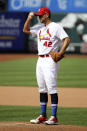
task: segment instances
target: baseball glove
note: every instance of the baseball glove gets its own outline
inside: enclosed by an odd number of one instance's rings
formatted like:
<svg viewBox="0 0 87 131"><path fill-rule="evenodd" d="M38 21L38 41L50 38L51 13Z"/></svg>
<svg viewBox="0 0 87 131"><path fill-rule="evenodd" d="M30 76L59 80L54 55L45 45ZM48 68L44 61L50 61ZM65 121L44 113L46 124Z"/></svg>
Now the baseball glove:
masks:
<svg viewBox="0 0 87 131"><path fill-rule="evenodd" d="M64 54L62 55L59 54L61 53L52 51L51 50L50 54L52 58L55 62L57 62L64 58Z"/></svg>

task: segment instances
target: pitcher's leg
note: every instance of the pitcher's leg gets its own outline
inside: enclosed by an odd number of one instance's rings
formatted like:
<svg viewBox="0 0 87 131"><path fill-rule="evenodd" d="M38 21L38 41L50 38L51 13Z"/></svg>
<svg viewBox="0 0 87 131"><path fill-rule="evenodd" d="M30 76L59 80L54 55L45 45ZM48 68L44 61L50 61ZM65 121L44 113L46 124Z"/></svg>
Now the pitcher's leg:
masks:
<svg viewBox="0 0 87 131"><path fill-rule="evenodd" d="M41 116L39 120L42 121L42 122L46 120L47 120L46 114L46 110L48 99L48 97L46 85L44 78L44 76L41 64L43 63L40 61L38 61L36 71L37 80L39 88L40 96L40 104L41 112ZM41 120L41 119L42 119L43 120Z"/></svg>
<svg viewBox="0 0 87 131"><path fill-rule="evenodd" d="M53 68L51 65L51 69L49 66L49 70L48 68L47 73L49 75L45 75L45 79L48 91L51 97L52 112L50 119L44 123L51 125L58 124L57 113L58 101L57 86L57 78L58 70L59 66L58 68L57 64L54 63Z"/></svg>
<svg viewBox="0 0 87 131"><path fill-rule="evenodd" d="M36 69L36 76L39 89L39 92L42 93L47 93L47 90L45 81L43 71L41 65L42 64L40 60L38 58Z"/></svg>
<svg viewBox="0 0 87 131"><path fill-rule="evenodd" d="M49 94L53 94L57 93L57 80L58 74L59 64L57 63L58 64L54 63L53 64L52 66L48 66L48 68L45 68L44 73L46 85L48 90Z"/></svg>
<svg viewBox="0 0 87 131"><path fill-rule="evenodd" d="M48 94L46 93L40 93L40 103L41 111L41 115L45 117L47 116L46 111L47 104L48 100Z"/></svg>
<svg viewBox="0 0 87 131"><path fill-rule="evenodd" d="M56 114L57 116L57 112L58 100L58 94L56 92L55 94L51 94L51 98L52 110L52 116L57 117Z"/></svg>

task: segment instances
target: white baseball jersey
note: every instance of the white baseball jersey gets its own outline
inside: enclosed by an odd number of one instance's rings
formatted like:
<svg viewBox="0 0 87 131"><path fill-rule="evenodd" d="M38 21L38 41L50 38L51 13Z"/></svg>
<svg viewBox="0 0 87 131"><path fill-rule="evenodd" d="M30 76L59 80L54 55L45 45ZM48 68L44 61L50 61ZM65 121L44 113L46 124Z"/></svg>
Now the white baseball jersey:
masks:
<svg viewBox="0 0 87 131"><path fill-rule="evenodd" d="M30 32L31 32L33 36L37 35L38 41L38 55L42 55L49 54L50 51L54 51L57 52L59 48L60 44L59 46L60 42L61 39L61 43L63 39L69 36L67 34L62 27L58 24L54 22L52 22L46 26L42 24L35 26L34 26L30 28Z"/></svg>

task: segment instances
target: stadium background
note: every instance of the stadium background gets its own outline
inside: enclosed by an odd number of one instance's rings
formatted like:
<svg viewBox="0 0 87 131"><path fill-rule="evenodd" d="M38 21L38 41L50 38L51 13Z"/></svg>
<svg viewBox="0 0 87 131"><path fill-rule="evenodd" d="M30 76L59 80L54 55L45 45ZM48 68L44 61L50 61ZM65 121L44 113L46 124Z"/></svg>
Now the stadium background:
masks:
<svg viewBox="0 0 87 131"><path fill-rule="evenodd" d="M31 36L27 35L25 35L22 31L24 23L28 14L30 10L36 11L40 8L39 7L45 6L49 7L52 12L52 21L58 22L59 23L61 22L63 26L71 38L71 42L69 47L67 50L67 52L72 53L87 53L87 16L86 11L87 13L86 2L87 4L86 0L82 0L81 2L78 0L74 1L70 0L68 3L67 0L56 0L54 1L50 0L46 1L46 0L43 1L39 0L40 1L35 0L29 1L31 0L19 0L21 1L15 0L0 0L0 52L19 52L36 53L37 51L37 43L36 38L31 38ZM32 27L34 24L38 24L38 22L36 18L32 20L31 25Z"/></svg>
<svg viewBox="0 0 87 131"><path fill-rule="evenodd" d="M34 92L37 93L37 84L35 74L35 69L37 58L37 42L36 38L33 38L29 35L25 35L22 30L23 26L28 14L31 10L36 11L43 6L47 6L52 12L52 21L54 21L62 24L62 25L69 35L71 39L70 45L66 52L66 58L60 62L61 66L59 74L59 78L58 83L60 99L59 106L59 115L60 123L65 125L87 126L87 87L87 29L87 1L85 0L79 1L81 0L54 0L56 1L50 0L0 0L0 121L25 121L23 122L29 121L33 117L37 117L40 112L37 101L39 104L38 97L34 96ZM71 127L59 125L59 130L67 130L71 129ZM31 21L31 26L38 23L38 21L36 18ZM48 117L51 113L51 109L49 106L48 111ZM2 127L7 130L6 124L2 124L6 127ZM28 90L32 87L32 93ZM38 130L42 127L36 127L38 128L33 130ZM30 101L34 98L33 102ZM51 129L56 130L54 127ZM14 127L9 128L8 126L9 130ZM10 123L9 125L13 126ZM24 104L22 103L24 100ZM0 128L1 130L1 125ZM76 129L79 130L81 129Z"/></svg>

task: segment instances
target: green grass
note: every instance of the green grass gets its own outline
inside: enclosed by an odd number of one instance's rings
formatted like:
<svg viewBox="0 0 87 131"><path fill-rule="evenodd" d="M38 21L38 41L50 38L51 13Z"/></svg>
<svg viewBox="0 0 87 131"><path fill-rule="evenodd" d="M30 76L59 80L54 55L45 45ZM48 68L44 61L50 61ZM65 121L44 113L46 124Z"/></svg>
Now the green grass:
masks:
<svg viewBox="0 0 87 131"><path fill-rule="evenodd" d="M26 121L26 122L33 118L36 118L40 113L40 108L38 107L21 106L0 106L0 121ZM59 122L62 124L74 125L87 126L87 108L59 108L58 110L58 114ZM51 113L51 108L49 107L48 106L47 111L48 117L50 117Z"/></svg>
<svg viewBox="0 0 87 131"><path fill-rule="evenodd" d="M87 59L85 58L67 58L63 60L62 59L60 66L61 64L60 68L59 75L59 86L64 87L87 87Z"/></svg>
<svg viewBox="0 0 87 131"><path fill-rule="evenodd" d="M28 58L30 59L16 60L4 62L1 62L0 65L0 85L16 86L37 86L36 78L35 69L37 59L35 58Z"/></svg>
<svg viewBox="0 0 87 131"><path fill-rule="evenodd" d="M37 58L26 58L24 59L18 60L14 60L10 61L0 62L0 85L15 86L37 86L36 76L35 69L36 71L36 66ZM62 60L61 59L60 65L60 69L59 71L57 83L58 87L87 87L87 62L86 58L66 58Z"/></svg>

